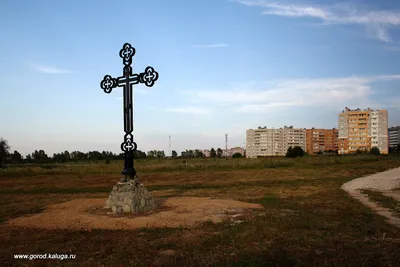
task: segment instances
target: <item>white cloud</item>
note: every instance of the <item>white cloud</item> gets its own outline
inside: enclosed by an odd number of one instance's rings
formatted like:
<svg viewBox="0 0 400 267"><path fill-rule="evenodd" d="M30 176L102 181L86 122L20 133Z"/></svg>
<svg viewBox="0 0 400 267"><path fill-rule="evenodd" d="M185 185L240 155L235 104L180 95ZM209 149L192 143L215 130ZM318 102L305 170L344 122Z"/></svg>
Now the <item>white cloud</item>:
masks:
<svg viewBox="0 0 400 267"><path fill-rule="evenodd" d="M50 74L64 74L71 73L71 71L70 70L55 68L56 67L51 67L40 65L35 64L31 63L30 65L38 71L43 73Z"/></svg>
<svg viewBox="0 0 400 267"><path fill-rule="evenodd" d="M201 108L189 107L185 107L183 108L167 108L166 111L169 112L181 113L190 114L209 114L210 112L209 108Z"/></svg>
<svg viewBox="0 0 400 267"><path fill-rule="evenodd" d="M345 106L378 106L382 104L370 99L374 92L371 83L381 81L400 80L400 75L380 75L382 76L360 77L355 76L342 78L299 79L278 80L262 83L246 83L230 88L226 88L219 90L199 90L190 92L190 94L196 101L210 103L229 104L235 107L236 111L240 113L256 113L292 107L313 107L341 109Z"/></svg>
<svg viewBox="0 0 400 267"><path fill-rule="evenodd" d="M194 48L219 48L226 47L230 46L228 44L218 43L217 44L201 45L193 45Z"/></svg>
<svg viewBox="0 0 400 267"><path fill-rule="evenodd" d="M392 27L400 27L400 11L389 11L375 10L369 11L363 10L353 5L338 4L336 5L325 6L313 4L303 5L282 4L265 0L231 0L234 2L249 6L252 6L264 8L263 14L268 15L274 15L288 17L308 17L322 20L324 24L354 24L365 25L367 28L367 34L385 42L390 42L391 40L387 30Z"/></svg>

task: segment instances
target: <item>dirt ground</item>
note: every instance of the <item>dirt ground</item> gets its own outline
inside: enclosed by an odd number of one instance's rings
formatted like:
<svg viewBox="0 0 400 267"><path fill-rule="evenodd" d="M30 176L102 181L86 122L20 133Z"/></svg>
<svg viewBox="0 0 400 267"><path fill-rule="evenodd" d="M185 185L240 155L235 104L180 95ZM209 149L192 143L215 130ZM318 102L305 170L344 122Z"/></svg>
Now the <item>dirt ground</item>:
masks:
<svg viewBox="0 0 400 267"><path fill-rule="evenodd" d="M101 229L135 229L145 227L190 227L206 221L220 222L227 219L235 222L239 222L243 219L247 218L252 215L251 209L263 209L262 205L231 200L207 198L195 197L178 197L165 199L155 198L158 208L155 210L146 214L120 216L108 214L109 210L103 209L106 199L102 198L96 198L78 199L58 204L49 205L42 213L25 216L11 220L6 223L11 226L40 228L51 229L85 229L89 230L94 228Z"/></svg>

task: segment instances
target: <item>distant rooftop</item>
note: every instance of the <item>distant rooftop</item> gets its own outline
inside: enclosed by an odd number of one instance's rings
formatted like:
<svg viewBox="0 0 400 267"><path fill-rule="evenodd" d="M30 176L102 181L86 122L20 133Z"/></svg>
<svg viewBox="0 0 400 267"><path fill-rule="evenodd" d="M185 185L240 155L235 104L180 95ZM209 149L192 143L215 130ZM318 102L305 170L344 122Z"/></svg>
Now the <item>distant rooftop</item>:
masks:
<svg viewBox="0 0 400 267"><path fill-rule="evenodd" d="M369 108L361 110L360 108L354 109L352 110L347 107L346 106L344 110L342 110L342 114L343 113L351 111L379 111L379 109L375 110L372 109L368 107Z"/></svg>

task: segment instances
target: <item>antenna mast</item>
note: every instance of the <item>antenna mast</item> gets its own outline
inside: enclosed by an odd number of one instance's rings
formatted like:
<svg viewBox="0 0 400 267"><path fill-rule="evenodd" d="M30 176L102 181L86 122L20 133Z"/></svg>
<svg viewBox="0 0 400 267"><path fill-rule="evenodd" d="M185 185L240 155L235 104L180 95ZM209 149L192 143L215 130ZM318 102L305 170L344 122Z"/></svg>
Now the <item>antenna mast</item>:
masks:
<svg viewBox="0 0 400 267"><path fill-rule="evenodd" d="M228 135L226 132L225 137L226 148L225 153L225 157L228 157L227 145L228 139Z"/></svg>
<svg viewBox="0 0 400 267"><path fill-rule="evenodd" d="M169 148L170 156L172 157L171 143L171 135L169 135Z"/></svg>

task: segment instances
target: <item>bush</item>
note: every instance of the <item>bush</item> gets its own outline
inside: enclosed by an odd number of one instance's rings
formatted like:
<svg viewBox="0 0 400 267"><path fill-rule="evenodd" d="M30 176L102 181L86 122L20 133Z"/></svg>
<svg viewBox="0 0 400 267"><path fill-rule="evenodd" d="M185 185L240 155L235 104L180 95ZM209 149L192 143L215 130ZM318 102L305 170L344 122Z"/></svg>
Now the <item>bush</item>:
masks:
<svg viewBox="0 0 400 267"><path fill-rule="evenodd" d="M232 156L232 158L241 158L244 156L240 153L234 153Z"/></svg>
<svg viewBox="0 0 400 267"><path fill-rule="evenodd" d="M378 147L372 147L370 151L370 154L377 156L380 155L380 151Z"/></svg>
<svg viewBox="0 0 400 267"><path fill-rule="evenodd" d="M366 154L367 151L359 149L357 149L355 153L355 154L360 155Z"/></svg>
<svg viewBox="0 0 400 267"><path fill-rule="evenodd" d="M304 156L304 152L302 148L298 146L293 147L295 148L289 147L286 154L286 157L291 158L302 157Z"/></svg>

